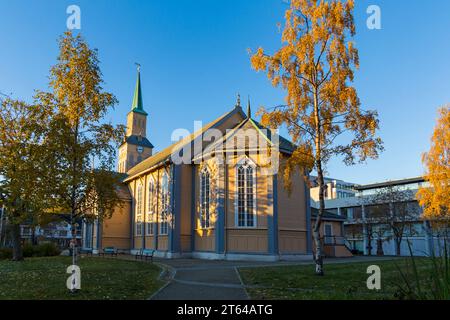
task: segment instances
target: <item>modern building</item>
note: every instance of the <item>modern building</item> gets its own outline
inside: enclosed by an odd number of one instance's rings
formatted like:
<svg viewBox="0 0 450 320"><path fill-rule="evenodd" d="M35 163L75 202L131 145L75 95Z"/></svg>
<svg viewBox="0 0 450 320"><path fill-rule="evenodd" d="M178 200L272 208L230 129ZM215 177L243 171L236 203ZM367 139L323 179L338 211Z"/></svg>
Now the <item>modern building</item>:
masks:
<svg viewBox="0 0 450 320"><path fill-rule="evenodd" d="M55 217L54 221L49 222L44 225L33 225L29 223L24 223L20 225L20 235L23 243L33 243L37 244L45 242L51 242L56 244L60 249L69 248L69 243L72 239L71 226L62 216L58 217ZM8 232L9 228L8 220L4 217L0 222L0 246L12 247L12 240ZM81 245L82 236L81 232L82 226L81 221L76 226L76 239Z"/></svg>
<svg viewBox="0 0 450 320"><path fill-rule="evenodd" d="M242 109L239 96L235 106L223 115L191 134L158 152L154 152L154 148L147 136L147 114L143 104L139 69L132 106L127 118L127 134L119 149L118 170L125 176L119 192L124 206L116 208L111 219L83 224L83 248L93 249L94 253L106 247L113 246L126 252L134 253L143 248L155 250L155 256L170 258L183 257L193 257L211 259L254 259L271 261L280 259L311 258L312 251L311 238L311 219L309 191L301 171L292 173L292 191L288 192L278 174L279 167L291 156L294 147L291 142L259 124L252 117L249 101L246 114ZM168 123L170 119L159 119Z"/></svg>
<svg viewBox="0 0 450 320"><path fill-rule="evenodd" d="M348 182L341 180L325 177L324 180L326 187L325 194L324 196L325 200L338 199L354 197L358 191L354 188L358 185ZM310 191L312 201L319 201L319 189L317 181L317 177L311 176L311 186Z"/></svg>
<svg viewBox="0 0 450 320"><path fill-rule="evenodd" d="M441 252L443 244L442 236L432 228L430 222L422 219L422 210L415 198L418 188L427 184L422 176L406 179L396 180L364 185L355 185L355 197L329 199L325 201L326 210L346 219L344 226L344 234L347 245L351 250L368 255L396 255L399 250L400 255L410 255L410 247L414 255L423 256ZM311 204L312 208L318 208L320 204L312 199Z"/></svg>
<svg viewBox="0 0 450 320"><path fill-rule="evenodd" d="M344 236L344 225L346 218L333 213L329 211L325 211L325 212L322 216L320 229L319 233L323 250L326 257L351 257L352 255L351 251L347 244L346 240ZM311 222L311 226L313 229L317 218L318 213L318 209L314 208L311 208L312 216ZM313 252L315 251L313 245Z"/></svg>
<svg viewBox="0 0 450 320"><path fill-rule="evenodd" d="M51 242L55 243L58 247L63 248L69 248L70 241L72 240L71 225L64 221L55 221L48 224L44 226L38 226L34 227L30 225L21 225L21 237L24 241L40 243L43 242ZM76 229L76 237L77 241L81 244L82 235L81 232L81 224L77 224Z"/></svg>

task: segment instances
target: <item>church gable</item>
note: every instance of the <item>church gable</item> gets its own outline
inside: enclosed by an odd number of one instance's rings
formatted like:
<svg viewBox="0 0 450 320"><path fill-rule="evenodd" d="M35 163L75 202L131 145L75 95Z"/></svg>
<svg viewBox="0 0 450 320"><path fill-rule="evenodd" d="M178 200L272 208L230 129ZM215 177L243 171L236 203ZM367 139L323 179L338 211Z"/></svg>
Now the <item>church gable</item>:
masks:
<svg viewBox="0 0 450 320"><path fill-rule="evenodd" d="M214 157L218 158L217 161L225 161L221 157L226 154L227 159L227 163L244 155L251 156L263 166L271 161L272 151L277 151L279 146L280 136L274 134L268 129L261 126L252 119L247 118L240 123L235 127L227 130L225 135L215 140L206 147L203 151L198 153L194 158L194 163L198 163L209 158Z"/></svg>

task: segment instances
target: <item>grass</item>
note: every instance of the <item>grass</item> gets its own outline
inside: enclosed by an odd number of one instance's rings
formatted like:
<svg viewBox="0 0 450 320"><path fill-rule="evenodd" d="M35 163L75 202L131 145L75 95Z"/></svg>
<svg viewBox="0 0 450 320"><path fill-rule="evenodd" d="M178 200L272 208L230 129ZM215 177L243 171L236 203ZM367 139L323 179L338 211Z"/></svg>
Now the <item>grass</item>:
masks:
<svg viewBox="0 0 450 320"><path fill-rule="evenodd" d="M325 264L325 277L319 277L314 274L314 269L313 265L252 268L240 268L240 274L245 284L256 287L247 289L252 299L275 299L314 300L318 299L361 300L386 299L402 299L400 287L404 282L399 270L407 273L411 271L411 259L396 259L391 260L335 264ZM381 290L368 290L366 283L368 276L367 267L371 265L378 265L381 270ZM426 282L432 268L430 259L420 257L418 267L421 282Z"/></svg>
<svg viewBox="0 0 450 320"><path fill-rule="evenodd" d="M71 257L46 257L44 258L29 258L22 262L0 261L0 300L11 299L19 299L32 300L36 299L51 300L68 300L87 299L92 300L145 299L162 286L163 282L157 279L161 271L159 267L149 263L129 261L111 258L95 258L83 257L78 261L81 269L81 290L74 294L69 293L66 287L66 281L69 276L66 272L67 267L71 264Z"/></svg>

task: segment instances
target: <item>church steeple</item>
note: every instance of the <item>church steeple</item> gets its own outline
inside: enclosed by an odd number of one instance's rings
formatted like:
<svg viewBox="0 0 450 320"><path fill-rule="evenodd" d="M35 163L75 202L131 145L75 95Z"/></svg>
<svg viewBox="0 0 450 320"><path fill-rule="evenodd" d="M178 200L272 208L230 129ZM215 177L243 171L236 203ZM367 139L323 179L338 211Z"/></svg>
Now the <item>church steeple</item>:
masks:
<svg viewBox="0 0 450 320"><path fill-rule="evenodd" d="M137 78L134 93L132 104L131 108L133 112L138 112L147 115L143 108L143 103L141 87L140 70L141 67L140 64L136 63L137 67Z"/></svg>
<svg viewBox="0 0 450 320"><path fill-rule="evenodd" d="M148 114L144 111L141 87L140 69L140 65L137 63L137 78L133 98L131 109L127 116L127 121L126 136L124 142L119 149L119 155L118 168L119 172L126 172L134 166L152 155L153 146L147 138L146 136L147 118Z"/></svg>
<svg viewBox="0 0 450 320"><path fill-rule="evenodd" d="M248 101L247 112L247 118L250 119L251 119L252 115L251 116L251 112L250 97L248 97Z"/></svg>

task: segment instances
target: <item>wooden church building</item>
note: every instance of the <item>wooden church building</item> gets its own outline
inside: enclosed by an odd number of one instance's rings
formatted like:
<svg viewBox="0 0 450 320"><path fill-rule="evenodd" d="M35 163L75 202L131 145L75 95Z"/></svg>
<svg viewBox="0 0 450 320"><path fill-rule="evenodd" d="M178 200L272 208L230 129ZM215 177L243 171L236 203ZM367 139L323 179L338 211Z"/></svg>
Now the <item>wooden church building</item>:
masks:
<svg viewBox="0 0 450 320"><path fill-rule="evenodd" d="M125 177L119 191L123 203L117 207L110 219L83 224L83 247L93 249L94 253L106 247L113 247L132 254L143 248L155 250L155 256L168 258L189 257L209 259L252 260L272 261L282 259L311 257L312 252L311 237L311 217L309 191L302 172L296 172L292 177L292 189L290 195L283 184L280 167L292 154L294 147L291 142L262 126L251 117L250 103L244 113L240 100L227 112L195 132L156 153L147 133L147 113L144 109L139 70L131 110L128 114L126 136L119 149L118 170Z"/></svg>

